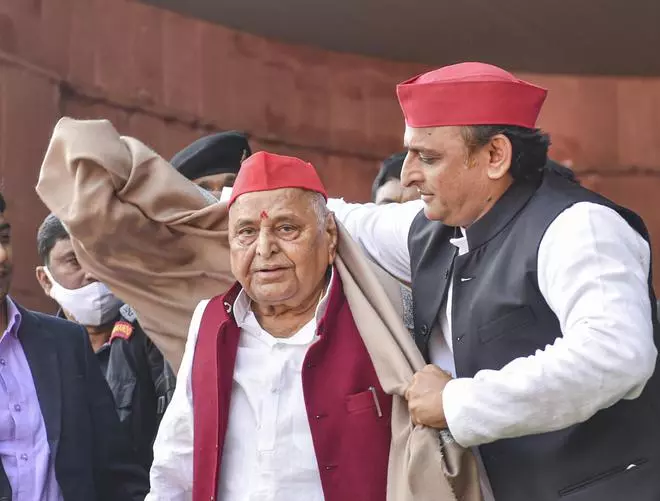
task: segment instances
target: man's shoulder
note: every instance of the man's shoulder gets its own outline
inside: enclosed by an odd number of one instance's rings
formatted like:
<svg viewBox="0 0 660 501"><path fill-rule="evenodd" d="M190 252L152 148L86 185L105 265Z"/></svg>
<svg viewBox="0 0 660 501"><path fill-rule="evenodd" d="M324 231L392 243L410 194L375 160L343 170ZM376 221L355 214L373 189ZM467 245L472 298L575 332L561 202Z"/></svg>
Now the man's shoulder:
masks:
<svg viewBox="0 0 660 501"><path fill-rule="evenodd" d="M80 337L84 337L84 330L79 324L56 316L35 311L32 310L22 309L23 319L22 326L29 326L30 322L31 321L37 325L51 332L56 331L72 336Z"/></svg>
<svg viewBox="0 0 660 501"><path fill-rule="evenodd" d="M119 312L119 316L112 329L110 340L111 343L124 341L132 344L137 339L141 339L144 334L139 324L135 311L127 303L121 306Z"/></svg>
<svg viewBox="0 0 660 501"><path fill-rule="evenodd" d="M83 327L76 323L51 315L35 311L20 308L22 317L19 332L19 336L24 342L28 342L29 338L33 340L32 347L41 346L53 348L56 346L68 353L79 353L84 346L87 339L87 333ZM50 342L43 344L43 342L47 340Z"/></svg>

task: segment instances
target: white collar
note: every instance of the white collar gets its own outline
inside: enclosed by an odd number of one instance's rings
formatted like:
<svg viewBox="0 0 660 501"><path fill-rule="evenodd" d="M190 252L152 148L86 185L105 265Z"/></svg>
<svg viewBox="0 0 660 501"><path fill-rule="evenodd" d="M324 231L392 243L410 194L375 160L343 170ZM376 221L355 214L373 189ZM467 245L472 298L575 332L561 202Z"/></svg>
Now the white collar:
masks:
<svg viewBox="0 0 660 501"><path fill-rule="evenodd" d="M461 234L462 236L450 239L450 243L458 248L459 254L460 255L466 254L469 250L469 245L465 228L460 227Z"/></svg>
<svg viewBox="0 0 660 501"><path fill-rule="evenodd" d="M233 311L236 322L239 328L250 330L250 327L256 327L262 329L258 323L251 308L251 300L243 288L241 289L234 302ZM317 324L323 317L326 311L328 300L333 284L335 272L334 265L331 269L331 274L328 286L324 294L320 299L315 312L314 322ZM293 340L295 335L290 338L278 338L278 342L290 344L299 344L296 342L287 342Z"/></svg>

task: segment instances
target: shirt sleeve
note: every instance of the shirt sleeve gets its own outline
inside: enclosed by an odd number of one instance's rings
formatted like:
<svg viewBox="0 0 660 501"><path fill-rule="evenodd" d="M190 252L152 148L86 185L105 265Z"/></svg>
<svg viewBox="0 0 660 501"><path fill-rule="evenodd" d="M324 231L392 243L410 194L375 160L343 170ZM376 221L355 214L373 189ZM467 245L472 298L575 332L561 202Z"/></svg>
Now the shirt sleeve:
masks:
<svg viewBox="0 0 660 501"><path fill-rule="evenodd" d="M162 419L154 444L154 459L150 473L151 491L144 501L192 501L193 471L193 417L192 394L192 366L197 337L202 315L209 301L201 301L197 307L192 317L184 354L177 378L177 382L172 399Z"/></svg>
<svg viewBox="0 0 660 501"><path fill-rule="evenodd" d="M473 446L501 439L553 431L585 421L599 411L621 400L638 398L655 368L657 352L654 342L648 286L650 251L648 243L614 210L601 205L584 202L576 204L559 215L548 229L540 244L538 256L538 280L541 293L559 320L562 334L554 343L528 357L515 359L499 371L482 370L472 378L461 378L450 381L443 392L443 404L449 428L456 440L463 446Z"/></svg>
<svg viewBox="0 0 660 501"><path fill-rule="evenodd" d="M345 227L350 234L369 256L373 260L395 277L407 283L411 282L410 255L408 245L408 236L413 220L425 206L421 199L400 204L375 205L371 203L367 204L349 204L340 199L329 199L328 207Z"/></svg>

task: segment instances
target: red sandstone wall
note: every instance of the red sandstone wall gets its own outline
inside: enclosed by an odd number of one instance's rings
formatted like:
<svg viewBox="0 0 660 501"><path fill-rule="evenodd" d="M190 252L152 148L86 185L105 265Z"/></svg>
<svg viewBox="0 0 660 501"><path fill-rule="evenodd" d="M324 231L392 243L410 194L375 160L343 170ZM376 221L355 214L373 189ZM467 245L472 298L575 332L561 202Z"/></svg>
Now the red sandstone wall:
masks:
<svg viewBox="0 0 660 501"><path fill-rule="evenodd" d="M28 307L47 308L34 278L36 228L46 213L33 190L50 131L60 115L111 119L120 132L138 137L167 157L197 137L213 130L242 129L251 134L254 146L300 156L316 164L331 194L366 201L380 159L400 148L403 124L394 93L395 83L423 70L421 66L390 62L282 44L159 10L131 0L3 0L0 4L0 186L11 207L9 215L14 223L15 261L14 295ZM586 183L643 214L653 233L660 235L660 218L654 209L653 196L660 187L660 80L523 75L551 89L540 125L553 134L555 158L572 161Z"/></svg>

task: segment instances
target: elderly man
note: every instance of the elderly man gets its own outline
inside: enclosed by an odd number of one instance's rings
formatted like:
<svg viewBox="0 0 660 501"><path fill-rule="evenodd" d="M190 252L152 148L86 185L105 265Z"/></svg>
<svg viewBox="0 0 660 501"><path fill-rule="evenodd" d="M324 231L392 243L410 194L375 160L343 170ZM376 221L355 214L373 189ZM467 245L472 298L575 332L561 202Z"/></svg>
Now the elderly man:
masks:
<svg viewBox="0 0 660 501"><path fill-rule="evenodd" d="M463 446L478 446L497 501L618 501L629 498L641 501L660 500L660 477L657 473L660 451L660 390L656 367L658 331L650 269L649 236L639 216L582 187L554 169L544 169L549 139L534 126L547 92L490 64L464 63L435 70L398 85L398 96L406 121L404 142L408 150L402 173L402 185L417 187L423 200L400 205L356 205L333 201L328 205L373 258L401 280L413 282L415 341L430 364L416 375L407 395L414 422L437 428L447 428ZM457 378L451 378L437 366L452 372Z"/></svg>
<svg viewBox="0 0 660 501"><path fill-rule="evenodd" d="M304 501L385 500L392 398L384 393L346 301L341 282L333 267L337 243L337 227L325 204L325 190L312 166L299 159L259 152L244 163L229 202L229 233L231 268L238 282L226 294L200 304L193 317L175 394L156 441L150 500L195 499L247 500Z"/></svg>

